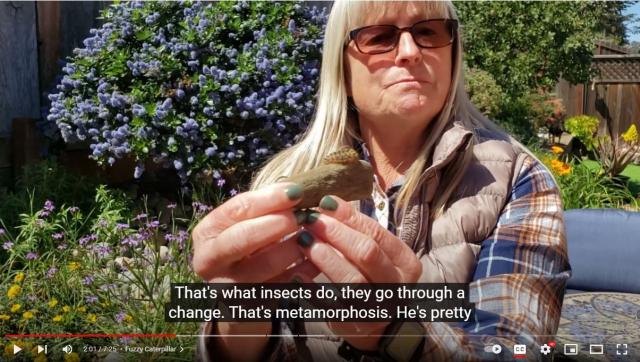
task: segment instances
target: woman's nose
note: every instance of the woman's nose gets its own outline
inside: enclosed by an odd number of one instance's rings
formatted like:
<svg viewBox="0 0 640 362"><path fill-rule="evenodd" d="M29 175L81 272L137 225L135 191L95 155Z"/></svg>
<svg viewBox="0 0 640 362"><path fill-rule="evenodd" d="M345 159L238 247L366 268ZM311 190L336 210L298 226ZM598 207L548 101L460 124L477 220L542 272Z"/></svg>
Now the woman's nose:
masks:
<svg viewBox="0 0 640 362"><path fill-rule="evenodd" d="M422 54L421 49L415 42L412 35L409 31L403 31L400 35L398 46L396 59L396 63L401 64L414 64L420 61Z"/></svg>

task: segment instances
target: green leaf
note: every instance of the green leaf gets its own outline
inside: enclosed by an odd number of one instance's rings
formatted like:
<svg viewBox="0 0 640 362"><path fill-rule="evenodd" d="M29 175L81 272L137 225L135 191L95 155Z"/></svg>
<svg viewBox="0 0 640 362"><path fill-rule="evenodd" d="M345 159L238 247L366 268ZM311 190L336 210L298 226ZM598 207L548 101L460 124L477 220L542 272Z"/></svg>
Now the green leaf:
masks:
<svg viewBox="0 0 640 362"><path fill-rule="evenodd" d="M145 41L150 38L151 38L153 34L150 30L146 29L139 31L135 34L137 40L140 41Z"/></svg>

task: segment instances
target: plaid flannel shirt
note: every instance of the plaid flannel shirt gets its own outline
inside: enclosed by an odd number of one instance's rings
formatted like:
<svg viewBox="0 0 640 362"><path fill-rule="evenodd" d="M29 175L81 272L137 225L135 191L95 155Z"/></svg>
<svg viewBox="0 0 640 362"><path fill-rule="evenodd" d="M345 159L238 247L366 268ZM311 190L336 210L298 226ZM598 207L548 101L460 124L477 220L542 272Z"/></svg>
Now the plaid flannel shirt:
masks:
<svg viewBox="0 0 640 362"><path fill-rule="evenodd" d="M475 320L467 323L425 323L428 336L425 351L430 360L457 360L492 359L486 347L495 344L501 344L503 357L513 358L513 344L524 344L528 346L530 358L536 359L541 356L537 353L538 346L552 340L559 322L565 287L570 274L566 245L561 198L553 177L540 162L531 157L527 157L513 186L510 200L503 210L493 234L482 243L476 268L470 288L470 300L477 305ZM376 219L390 231L395 233L395 224L383 218L393 215L393 207L398 192L404 181L402 177L395 181L386 193L381 193L380 188L374 188L372 199L362 201L360 211ZM366 159L370 158L367 149L363 146L362 156Z"/></svg>

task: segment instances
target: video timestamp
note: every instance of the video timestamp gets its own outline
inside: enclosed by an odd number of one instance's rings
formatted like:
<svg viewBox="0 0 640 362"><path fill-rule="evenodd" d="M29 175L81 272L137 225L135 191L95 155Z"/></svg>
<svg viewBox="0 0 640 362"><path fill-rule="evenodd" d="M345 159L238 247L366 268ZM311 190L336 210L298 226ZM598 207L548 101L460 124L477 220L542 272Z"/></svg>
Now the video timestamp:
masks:
<svg viewBox="0 0 640 362"><path fill-rule="evenodd" d="M86 353L97 353L108 352L106 353L113 352L117 352L121 350L120 346L116 345L89 345L85 344L84 346L83 344L83 351Z"/></svg>

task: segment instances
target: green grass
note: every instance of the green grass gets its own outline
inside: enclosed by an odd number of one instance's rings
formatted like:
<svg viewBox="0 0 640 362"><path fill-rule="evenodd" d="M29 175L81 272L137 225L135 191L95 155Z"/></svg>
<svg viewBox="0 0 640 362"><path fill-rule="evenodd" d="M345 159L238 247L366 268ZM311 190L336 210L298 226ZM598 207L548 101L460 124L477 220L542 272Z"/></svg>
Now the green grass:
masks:
<svg viewBox="0 0 640 362"><path fill-rule="evenodd" d="M640 194L640 166L631 164L627 166L621 175L629 177L629 187L630 191L636 195ZM583 160L582 162L588 167L595 170L599 168L599 164L597 161L589 160Z"/></svg>

